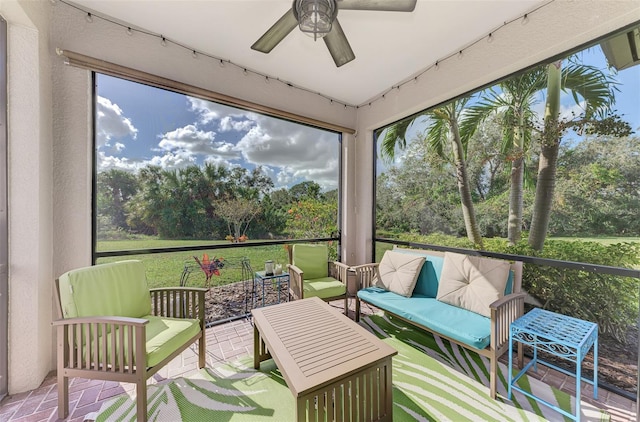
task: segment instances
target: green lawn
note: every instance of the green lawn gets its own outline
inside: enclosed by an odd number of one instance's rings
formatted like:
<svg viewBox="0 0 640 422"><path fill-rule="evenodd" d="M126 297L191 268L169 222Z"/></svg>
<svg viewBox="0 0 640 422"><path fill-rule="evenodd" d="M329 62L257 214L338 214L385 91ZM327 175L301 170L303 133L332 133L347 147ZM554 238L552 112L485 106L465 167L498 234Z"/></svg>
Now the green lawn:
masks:
<svg viewBox="0 0 640 422"><path fill-rule="evenodd" d="M268 246L246 247L227 249L171 253L153 254L145 254L122 257L99 258L98 263L103 263L117 261L125 259L140 259L145 265L150 287L173 286L178 286L186 265L190 271L187 281L187 286L205 287L205 275L197 266L194 256L202 257L203 253L207 253L210 258L217 257L223 257L225 265L219 277L214 275L211 281L211 286L231 283L243 280L241 263L244 256L248 258L254 271L263 270L265 260L272 260L285 266L288 261L288 255L283 245L272 245ZM145 239L143 240L115 241L100 241L98 247L98 251L128 250L205 245L214 243L229 244L225 241L174 241Z"/></svg>
<svg viewBox="0 0 640 422"><path fill-rule="evenodd" d="M604 236L602 237L550 237L549 240L575 241L579 241L588 242L588 241L601 243L602 244L607 245L619 243L636 243L640 242L640 237L610 237Z"/></svg>
<svg viewBox="0 0 640 422"><path fill-rule="evenodd" d="M186 265L191 271L187 279L187 286L205 287L205 274L198 268L192 268L196 265L194 254L201 259L203 253L207 253L210 257L223 257L225 264L220 277L214 275L212 279L212 285L226 284L243 280L241 263L244 256L248 258L254 271L263 270L265 260L272 260L285 266L288 261L288 255L283 245L272 245L268 246L246 247L227 249L211 249L204 251L155 254L145 254L123 257L99 258L98 263L112 262L124 259L140 259L145 265L150 286L154 287L179 285L180 279ZM213 244L228 244L228 241L164 240L148 238L139 240L100 241L98 245L98 251L149 249L167 247L176 247L195 246ZM555 237L551 240L578 241L591 241L609 244L624 242L640 242L640 237L589 237L579 238ZM391 244L376 243L376 256L379 261L385 251L392 248Z"/></svg>

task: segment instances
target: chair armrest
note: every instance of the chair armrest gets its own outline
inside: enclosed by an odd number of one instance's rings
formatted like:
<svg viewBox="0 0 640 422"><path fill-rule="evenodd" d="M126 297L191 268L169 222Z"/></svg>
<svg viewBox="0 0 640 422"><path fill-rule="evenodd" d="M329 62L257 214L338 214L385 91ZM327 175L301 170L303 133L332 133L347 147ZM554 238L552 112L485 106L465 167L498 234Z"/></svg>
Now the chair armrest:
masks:
<svg viewBox="0 0 640 422"><path fill-rule="evenodd" d="M54 320L52 323L53 326L61 326L79 324L109 324L137 326L145 326L149 321L143 318L138 318L115 316L92 316L90 317L70 318Z"/></svg>
<svg viewBox="0 0 640 422"><path fill-rule="evenodd" d="M183 287L173 286L171 287L152 288L151 287L150 292L159 291L189 291L206 293L209 289L205 288L193 287Z"/></svg>
<svg viewBox="0 0 640 422"><path fill-rule="evenodd" d="M290 293L293 299L296 300L304 298L303 279L304 274L302 270L298 267L292 264L288 264L287 267L289 271L290 281L289 285Z"/></svg>
<svg viewBox="0 0 640 422"><path fill-rule="evenodd" d="M527 293L521 292L507 295L490 304L491 320L491 347L498 351L497 357L501 355L500 351L503 347L508 346L510 324L524 314L524 300Z"/></svg>
<svg viewBox="0 0 640 422"><path fill-rule="evenodd" d="M53 321L52 325L57 327L57 370L62 373L67 368L88 371L126 373L131 374L137 372L135 368L138 362L142 362L146 367L146 325L150 322L146 319L114 316L93 316L87 317L60 319Z"/></svg>
<svg viewBox="0 0 640 422"><path fill-rule="evenodd" d="M343 263L335 261L331 261L328 265L329 272L329 276L333 277L344 284L346 284L347 280L347 275L350 268L349 266Z"/></svg>
<svg viewBox="0 0 640 422"><path fill-rule="evenodd" d="M358 290L372 286L374 282L378 275L378 263L369 263L350 267L350 271L354 272L356 276L356 286Z"/></svg>
<svg viewBox="0 0 640 422"><path fill-rule="evenodd" d="M205 294L208 290L207 288L185 287L150 288L152 303L152 311L153 315L167 317L180 318L199 319L201 324L201 328L204 329L205 308L204 303Z"/></svg>

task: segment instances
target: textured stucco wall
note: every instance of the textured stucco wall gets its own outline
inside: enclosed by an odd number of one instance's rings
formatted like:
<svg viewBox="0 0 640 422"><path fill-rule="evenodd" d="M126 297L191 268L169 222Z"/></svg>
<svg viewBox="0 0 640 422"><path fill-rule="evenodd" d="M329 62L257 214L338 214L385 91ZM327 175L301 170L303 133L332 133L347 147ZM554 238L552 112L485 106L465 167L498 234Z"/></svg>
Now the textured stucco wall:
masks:
<svg viewBox="0 0 640 422"><path fill-rule="evenodd" d="M3 1L0 5L0 11L8 23L8 106L9 254L9 334L8 373L9 393L14 393L37 387L51 368L52 360L51 352L52 232L52 181L51 88L50 57L48 50L49 19L48 8L42 3L30 2L23 7L14 2Z"/></svg>
<svg viewBox="0 0 640 422"><path fill-rule="evenodd" d="M556 1L531 14L526 25L518 21L506 26L496 33L491 43L482 41L465 50L461 58L453 57L439 64L438 70L433 69L398 90L393 90L382 100L375 101L369 106L359 108L355 152L357 159L355 166L355 182L348 194L354 196L357 206L353 220L355 224L347 234L347 247L351 252L349 260L352 265L370 262L372 252L373 162L373 130L402 118L470 91L574 48L632 23L640 21L640 2L634 0L614 1L584 0L580 1Z"/></svg>

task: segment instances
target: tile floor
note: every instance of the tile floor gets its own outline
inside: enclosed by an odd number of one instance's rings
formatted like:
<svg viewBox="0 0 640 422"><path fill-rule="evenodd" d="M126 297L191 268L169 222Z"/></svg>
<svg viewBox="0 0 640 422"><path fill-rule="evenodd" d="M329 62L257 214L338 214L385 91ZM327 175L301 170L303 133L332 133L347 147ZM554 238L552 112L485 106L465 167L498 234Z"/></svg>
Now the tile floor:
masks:
<svg viewBox="0 0 640 422"><path fill-rule="evenodd" d="M57 421L57 390L55 373L51 372L46 378L40 387L34 390L5 397L0 403L0 421L7 422ZM211 367L223 362L245 355L253 353L253 327L248 319L241 319L207 329L206 335L207 345L207 365ZM79 422L84 420L87 415L98 410L105 401L124 392L132 392L135 388L133 384L122 384L114 382L90 380L75 378L70 381L70 415L67 421ZM586 384L583 388L583 399L607 410L611 415L611 422L637 422L635 402L602 389L599 390L599 400L588 399L593 387ZM197 347L191 347L156 374L150 382L155 382L168 378L180 376L197 370ZM576 392L574 379L540 365L536 377L547 383L572 394ZM339 308L343 302L339 301L333 304Z"/></svg>

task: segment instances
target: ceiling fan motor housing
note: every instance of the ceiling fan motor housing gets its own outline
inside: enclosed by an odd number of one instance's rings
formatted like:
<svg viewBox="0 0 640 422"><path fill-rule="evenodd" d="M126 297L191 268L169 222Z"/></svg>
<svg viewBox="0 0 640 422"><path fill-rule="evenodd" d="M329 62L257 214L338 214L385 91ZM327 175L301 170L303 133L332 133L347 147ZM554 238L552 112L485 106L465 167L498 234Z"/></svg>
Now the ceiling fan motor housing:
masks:
<svg viewBox="0 0 640 422"><path fill-rule="evenodd" d="M292 10L302 32L316 39L323 37L331 31L333 23L337 17L338 9L336 0L294 0Z"/></svg>

